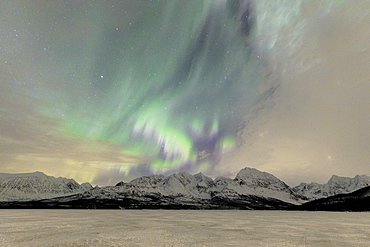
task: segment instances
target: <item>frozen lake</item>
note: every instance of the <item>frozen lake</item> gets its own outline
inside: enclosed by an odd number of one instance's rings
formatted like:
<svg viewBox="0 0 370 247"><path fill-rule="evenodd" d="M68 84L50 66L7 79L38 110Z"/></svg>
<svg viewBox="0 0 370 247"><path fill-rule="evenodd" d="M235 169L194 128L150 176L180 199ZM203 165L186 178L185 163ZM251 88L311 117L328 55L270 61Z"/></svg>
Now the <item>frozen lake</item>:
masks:
<svg viewBox="0 0 370 247"><path fill-rule="evenodd" d="M146 210L0 210L0 246L370 246L370 212L355 213L339 212L298 212L276 211L184 211L160 210L154 211Z"/></svg>

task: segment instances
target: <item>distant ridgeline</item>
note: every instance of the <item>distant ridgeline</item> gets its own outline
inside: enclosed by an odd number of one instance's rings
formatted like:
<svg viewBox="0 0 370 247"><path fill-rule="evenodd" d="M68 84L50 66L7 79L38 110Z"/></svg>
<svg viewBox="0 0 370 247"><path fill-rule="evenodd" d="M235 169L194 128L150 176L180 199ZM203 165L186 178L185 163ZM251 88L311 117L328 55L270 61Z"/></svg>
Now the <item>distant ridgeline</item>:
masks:
<svg viewBox="0 0 370 247"><path fill-rule="evenodd" d="M128 183L120 182L115 186L97 187L93 188L90 184L86 183L80 185L74 179L58 178L48 176L40 172L24 174L10 174L0 173L0 208L68 208L91 209L239 209L272 210L288 209L301 210L314 210L359 211L370 210L370 177L365 175L349 178L334 176L325 184L302 184L292 188L271 174L259 171L253 168L243 168L234 179L219 177L214 180L200 173L193 175L186 172L181 172L168 176L160 175L142 176Z"/></svg>

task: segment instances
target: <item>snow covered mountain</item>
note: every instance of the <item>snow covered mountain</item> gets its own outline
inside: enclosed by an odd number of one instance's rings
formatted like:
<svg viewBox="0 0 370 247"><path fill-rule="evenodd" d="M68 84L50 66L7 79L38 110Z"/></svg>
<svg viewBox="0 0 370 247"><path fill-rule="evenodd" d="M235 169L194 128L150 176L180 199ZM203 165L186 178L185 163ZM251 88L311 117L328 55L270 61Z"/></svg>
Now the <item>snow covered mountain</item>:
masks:
<svg viewBox="0 0 370 247"><path fill-rule="evenodd" d="M350 193L336 195L311 201L298 206L292 207L293 210L300 210L323 211L370 211L370 186L365 187Z"/></svg>
<svg viewBox="0 0 370 247"><path fill-rule="evenodd" d="M216 196L224 198L235 198L241 195L250 195L268 198L274 198L286 202L297 204L303 201L301 197L294 193L290 187L280 180L271 174L265 172L261 172L253 168L244 168L236 175L235 179L225 178L216 178L215 180L200 173L193 175L186 172L180 172L166 177L162 175L153 175L138 178L126 184L122 182L117 185L122 187L122 191L130 190L132 194L143 195L154 193L160 194L166 196L179 196L203 199L210 199Z"/></svg>
<svg viewBox="0 0 370 247"><path fill-rule="evenodd" d="M234 179L220 177L215 180L201 173L193 175L186 172L181 172L167 176L161 175L154 175L139 177L128 183L120 182L115 186L97 187L92 189L91 185L80 185L71 179L49 177L39 172L28 174L0 174L0 195L2 201L29 201L25 204L16 203L20 207L33 205L38 208L62 207L85 208L158 208L221 209L280 209L287 208L294 204L301 204L304 200L299 195L295 194L289 186L271 174L251 168L243 168ZM11 207L15 205L11 203L2 203ZM41 200L48 198L54 199Z"/></svg>
<svg viewBox="0 0 370 247"><path fill-rule="evenodd" d="M80 185L72 179L58 178L51 177L39 172L27 174L0 174L0 207L5 208L99 208L158 209L288 209L295 205L299 205L313 198L324 197L340 193L347 193L369 184L370 177L364 175L353 178L345 178L334 176L324 185L312 183L307 185L303 183L293 189L271 174L252 168L245 168L238 172L234 179L221 177L214 180L201 173L193 175L186 172L181 172L167 176L161 175L154 175L139 177L127 183L121 181L114 186L98 187L93 188L89 183Z"/></svg>
<svg viewBox="0 0 370 247"><path fill-rule="evenodd" d="M235 179L231 181L220 191L220 195L228 198L237 196L242 195L254 195L266 198L274 198L282 201L287 202L294 204L299 204L304 202L304 198L298 195L286 184L271 174L266 172L262 172L256 169L252 168L244 168L236 175Z"/></svg>
<svg viewBox="0 0 370 247"><path fill-rule="evenodd" d="M165 196L175 196L179 195L191 197L197 197L206 199L210 199L208 192L209 187L214 186L213 180L201 174L198 174L194 176L186 172L178 172L180 173L169 175L171 176L166 177L162 175L155 175L144 177L139 178L132 181L128 184L136 186L136 188L140 190L140 192L145 194L150 193L158 193Z"/></svg>
<svg viewBox="0 0 370 247"><path fill-rule="evenodd" d="M93 188L89 183L79 184L74 180L61 177L57 178L50 176L48 176L41 172L33 172L35 173L14 174L0 173L0 201L23 201L36 200L56 197L70 195L87 191Z"/></svg>
<svg viewBox="0 0 370 247"><path fill-rule="evenodd" d="M117 194L134 197L143 197L156 195L158 196L173 197L187 199L195 198L202 199L211 199L211 192L217 191L219 187L215 183L212 178L206 176L201 173L194 175L192 175L186 172L179 172L179 173L171 175L167 177L163 175L153 175L140 177L135 179L128 183L120 182L114 186L109 186L90 191L88 194L99 197L108 198L113 194L117 193Z"/></svg>
<svg viewBox="0 0 370 247"><path fill-rule="evenodd" d="M261 172L252 168L243 168L234 179L226 178L216 178L215 180L200 173L193 175L186 172L180 172L169 176L159 175L154 175L139 177L127 183L121 181L114 186L110 186L99 188L95 188L76 197L72 200L85 200L99 202L105 201L105 206L109 205L115 205L116 201L120 201L120 207L155 208L189 208L210 209L214 208L247 209L271 209L286 208L293 204L301 204L304 200L299 195L295 194L289 186L269 173ZM93 204L99 208L104 206ZM126 201L130 201L128 206Z"/></svg>
<svg viewBox="0 0 370 247"><path fill-rule="evenodd" d="M370 185L370 177L365 175L357 175L353 178L345 177L341 177L333 175L326 184L311 183L307 184L308 183L303 183L293 188L293 191L300 195L305 197L311 200L322 198L345 193L349 193L359 189Z"/></svg>

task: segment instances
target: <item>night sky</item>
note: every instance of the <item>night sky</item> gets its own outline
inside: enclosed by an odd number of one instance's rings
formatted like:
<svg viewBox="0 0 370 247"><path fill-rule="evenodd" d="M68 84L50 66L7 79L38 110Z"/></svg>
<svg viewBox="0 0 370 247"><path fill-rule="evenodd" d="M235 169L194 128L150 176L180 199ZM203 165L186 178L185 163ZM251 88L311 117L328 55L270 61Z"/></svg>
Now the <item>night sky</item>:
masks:
<svg viewBox="0 0 370 247"><path fill-rule="evenodd" d="M201 172L211 176L234 176L239 169L247 166L270 172L292 185L302 181L324 182L333 174L348 176L359 174L370 174L370 13L370 1L291 1L155 0L60 1L37 0L14 0L0 2L0 172L15 173L41 171L49 175L75 178L79 182L107 185L145 175L156 173L167 174L185 170L191 173Z"/></svg>

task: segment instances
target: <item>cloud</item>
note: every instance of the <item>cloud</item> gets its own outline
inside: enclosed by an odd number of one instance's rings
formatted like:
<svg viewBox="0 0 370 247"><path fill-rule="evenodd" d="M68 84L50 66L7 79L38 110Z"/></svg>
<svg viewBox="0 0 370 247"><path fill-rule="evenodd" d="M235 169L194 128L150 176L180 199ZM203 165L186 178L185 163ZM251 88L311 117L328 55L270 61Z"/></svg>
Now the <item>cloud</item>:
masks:
<svg viewBox="0 0 370 247"><path fill-rule="evenodd" d="M354 176L355 174L368 173L370 162L368 151L370 147L370 85L370 29L370 19L367 12L370 3L349 3L332 7L329 11L325 11L325 3L318 1L316 2L306 2L302 7L300 15L301 20L283 31L273 49L266 53L266 58L270 68L265 84L266 89L273 86L277 89L253 107L246 116L245 125L241 138L244 144L235 152L223 159L221 167L226 170L231 166L237 167L252 166L271 172L293 185L301 181L312 181L325 182L333 173L345 176ZM294 32L299 32L300 37L296 42L289 40Z"/></svg>
<svg viewBox="0 0 370 247"><path fill-rule="evenodd" d="M55 120L34 112L25 106L18 105L11 113L3 111L0 115L0 152L1 172L17 173L24 172L42 171L49 175L58 176L72 177L80 182L91 181L104 185L108 185L120 176L124 176L129 169L131 165L141 162L145 157L125 153L124 147L107 141L95 140L79 137L74 137L58 129L61 123ZM122 171L110 178L104 175L118 169ZM12 100L7 103L7 109L11 109ZM96 178L98 174L103 174L101 178Z"/></svg>
<svg viewBox="0 0 370 247"><path fill-rule="evenodd" d="M40 0L35 2L13 1L5 4L0 11L4 21L0 31L6 34L2 41L0 72L0 161L2 172L28 172L39 170L51 175L74 177L80 182L89 181L102 185L115 183L120 180L154 172L146 165L165 153L157 145L168 142L167 151L187 153L190 160L197 160L197 156L204 158L204 150L212 162L221 154L212 154L223 143L231 147L234 143L234 131L243 109L248 109L238 131L237 149L226 154L218 165L201 163L193 167L181 166L172 160L159 162L158 171L170 172L185 169L192 172L204 171L213 176L224 175L234 176L241 167L250 166L271 172L292 184L309 180L323 182L333 174L353 176L357 173L367 173L370 160L368 153L370 149L369 70L370 59L369 2L299 1L292 2L263 0L254 2L251 12L255 21L249 22L249 17L235 24L236 15L232 17L212 5L212 1L201 3L194 1L185 5L189 11L173 7L184 2L165 3L114 1L114 5L101 2L83 5L70 2L52 2ZM149 133L133 136L132 128L139 125ZM263 84L259 82L261 68L265 68ZM188 15L193 9L201 11L196 15ZM259 92L261 97L249 108ZM245 95L245 101L237 100L240 95ZM147 19L137 14L142 10ZM162 15L153 14L161 10Z"/></svg>

